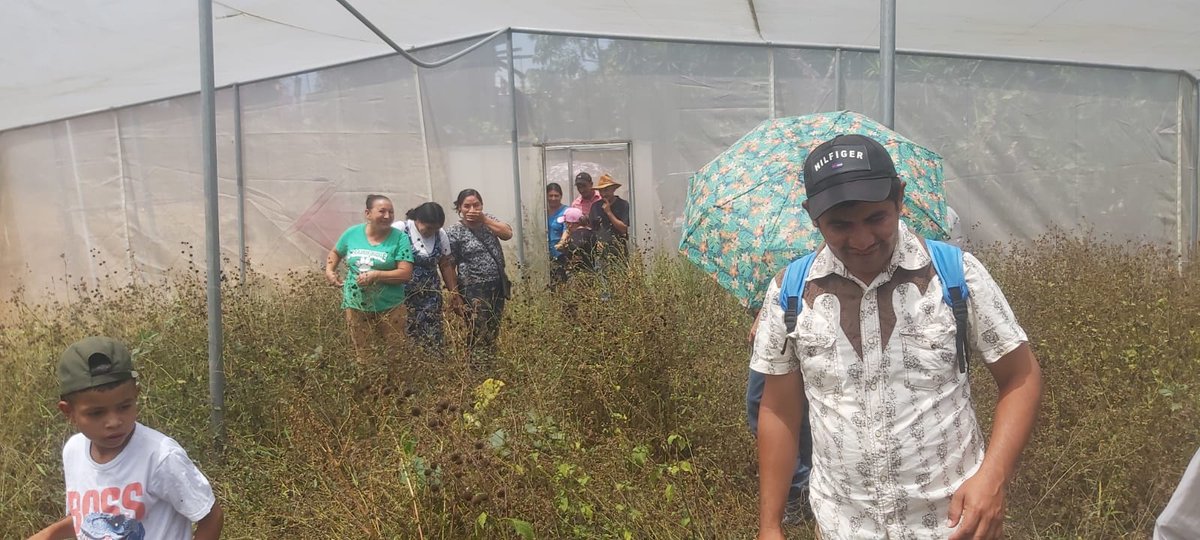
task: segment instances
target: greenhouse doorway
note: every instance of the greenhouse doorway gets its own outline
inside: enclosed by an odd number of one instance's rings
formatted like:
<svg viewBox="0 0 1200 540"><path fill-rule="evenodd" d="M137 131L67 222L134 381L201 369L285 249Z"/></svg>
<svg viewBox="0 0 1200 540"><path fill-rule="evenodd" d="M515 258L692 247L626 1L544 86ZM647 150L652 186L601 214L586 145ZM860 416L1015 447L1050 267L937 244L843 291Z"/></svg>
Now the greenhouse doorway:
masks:
<svg viewBox="0 0 1200 540"><path fill-rule="evenodd" d="M556 183L563 189L563 204L569 205L577 196L573 180L579 172L587 172L592 178L594 184L599 182L599 177L603 174L609 174L621 187L617 189L617 195L630 203L630 221L629 225L631 245L637 243L633 231L637 230L635 224L636 206L630 142L626 141L613 142L569 143L547 144L542 147L543 173L543 188L551 183Z"/></svg>

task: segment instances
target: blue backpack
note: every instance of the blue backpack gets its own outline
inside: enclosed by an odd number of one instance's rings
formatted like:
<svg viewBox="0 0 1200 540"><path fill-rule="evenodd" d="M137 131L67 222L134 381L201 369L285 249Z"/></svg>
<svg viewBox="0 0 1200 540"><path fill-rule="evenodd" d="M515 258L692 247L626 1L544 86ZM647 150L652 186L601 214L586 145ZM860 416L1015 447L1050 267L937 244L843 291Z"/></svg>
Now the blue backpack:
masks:
<svg viewBox="0 0 1200 540"><path fill-rule="evenodd" d="M961 249L941 241L925 240L935 270L942 284L943 292L943 301L952 308L955 321L957 360L961 373L966 373L968 356L967 345L968 316L967 303L969 292L965 280L963 265L963 253ZM781 287L780 304L784 311L784 320L788 336L795 330L798 316L803 306L802 297L806 283L806 278L818 250L790 263L784 272Z"/></svg>

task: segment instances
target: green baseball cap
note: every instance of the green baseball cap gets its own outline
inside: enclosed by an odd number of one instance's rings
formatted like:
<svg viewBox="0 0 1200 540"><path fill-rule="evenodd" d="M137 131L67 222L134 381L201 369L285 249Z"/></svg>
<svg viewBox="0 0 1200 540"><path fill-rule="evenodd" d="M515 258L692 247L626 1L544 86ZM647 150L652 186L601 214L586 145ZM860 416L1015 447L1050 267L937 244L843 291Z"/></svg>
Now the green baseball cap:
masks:
<svg viewBox="0 0 1200 540"><path fill-rule="evenodd" d="M132 356L126 345L116 339L105 337L88 337L73 344L66 349L61 356L57 368L61 396L110 383L133 379L137 378L137 372L133 369Z"/></svg>

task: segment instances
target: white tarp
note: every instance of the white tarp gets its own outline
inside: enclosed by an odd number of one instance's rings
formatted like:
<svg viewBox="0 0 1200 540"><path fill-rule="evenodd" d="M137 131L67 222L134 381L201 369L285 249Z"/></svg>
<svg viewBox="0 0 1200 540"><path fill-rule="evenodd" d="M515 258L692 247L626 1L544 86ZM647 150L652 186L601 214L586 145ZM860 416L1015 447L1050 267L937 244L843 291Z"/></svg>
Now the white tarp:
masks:
<svg viewBox="0 0 1200 540"><path fill-rule="evenodd" d="M197 2L152 0L4 0L0 18L0 130L198 91ZM879 2L875 0L580 0L352 0L353 4L403 47L436 43L508 27L612 35L751 42L772 42L874 47L878 45ZM898 2L897 45L899 49L1139 66L1200 73L1200 4L1194 0L1064 0L1049 2L1041 0L903 0ZM257 80L392 52L333 0L220 0L213 3L217 85Z"/></svg>
<svg viewBox="0 0 1200 540"><path fill-rule="evenodd" d="M509 36L503 34L442 68L420 69L398 55L279 76L269 75L389 52L333 2L223 2L217 23L218 83L239 81L240 109L228 87L217 94L221 246L227 272L235 271L240 237L255 268L271 274L316 267L343 228L361 220L366 193L387 193L401 212L427 199L449 206L459 189L481 190L488 211L516 225L518 241L505 243L533 268L546 260L544 182L571 183L552 167L568 158L601 163L624 187L618 192L632 203L638 246L671 252L677 243L689 176L765 118L850 108L873 117L880 112L878 53L761 44L746 2L703 0L687 3L594 1L584 4L458 2L438 10L423 2L406 4L410 13L376 0L358 0L359 7L402 43L434 41L511 25L556 26L555 32L512 31L516 96L510 92ZM19 291L33 298L68 295L79 285L103 286L153 280L197 262L205 239L198 99L194 15L169 2L108 2L145 10L91 12L99 2L6 2L6 10L43 23L41 29L0 19L0 44L38 37L39 48L1 56L0 121L36 125L0 131L0 298ZM1185 249L1197 239L1197 101L1195 81L1178 72L910 54L897 55L896 128L944 157L947 194L972 242L1027 239L1057 227L1089 229L1111 240L1149 240ZM869 45L879 23L876 2L846 2L839 25L815 15L826 3L807 2L813 13L778 10L785 2L754 1L766 39ZM899 42L912 48L930 23L910 19L939 1L903 1ZM1005 32L1031 39L1079 3L1032 9L1043 17L1018 33L1010 20L992 13ZM1153 44L1182 40L1174 29L1198 8L1159 2L1163 32ZM1098 46L1060 55L1065 58L1136 63L1131 48ZM572 36L562 31L603 32L731 40L742 44ZM241 119L245 218L239 220L233 124ZM1159 67L1179 68L1196 49L1163 47ZM474 39L418 50L423 60L445 58ZM980 53L1024 53L1028 42ZM473 5L479 10L469 19L445 19ZM956 52L982 44L983 39L963 40ZM789 19L813 31L787 32ZM93 32L87 46L64 47ZM1034 5L1017 0L1009 8Z"/></svg>

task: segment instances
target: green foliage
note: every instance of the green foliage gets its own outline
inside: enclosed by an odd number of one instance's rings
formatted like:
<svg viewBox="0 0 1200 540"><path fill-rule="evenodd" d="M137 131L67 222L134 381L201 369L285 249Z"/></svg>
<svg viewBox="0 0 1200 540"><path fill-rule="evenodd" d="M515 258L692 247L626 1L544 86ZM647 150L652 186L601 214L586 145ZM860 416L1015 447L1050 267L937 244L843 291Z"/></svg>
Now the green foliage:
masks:
<svg viewBox="0 0 1200 540"><path fill-rule="evenodd" d="M297 273L278 281L251 274L246 283L227 282L224 296L227 442L219 451L209 435L204 289L196 271L176 276L167 288L143 286L94 291L75 284L72 300L35 306L13 301L16 318L0 327L1 409L10 432L0 443L0 538L24 537L62 515L61 445L72 431L55 410L54 362L65 345L87 334L110 334L128 341L135 351L143 388L141 421L178 439L213 481L227 513L225 538L747 538L754 532L756 505L753 444L742 419L749 319L730 297L684 262L662 258L603 280L573 282L556 295L532 291L511 301L500 340L500 359L490 373L471 373L465 361L461 323L450 324L451 346L444 357L414 352L364 367L353 362L336 291L315 274ZM1112 245L1057 235L1026 245L988 247L981 254L1020 317L1044 366L1047 388L1040 425L1010 492L1007 531L1011 538L1144 538L1198 444L1200 279L1161 250L1133 245ZM984 369L976 367L974 387L980 415L988 426L996 393ZM809 538L811 527L802 525L791 537Z"/></svg>

